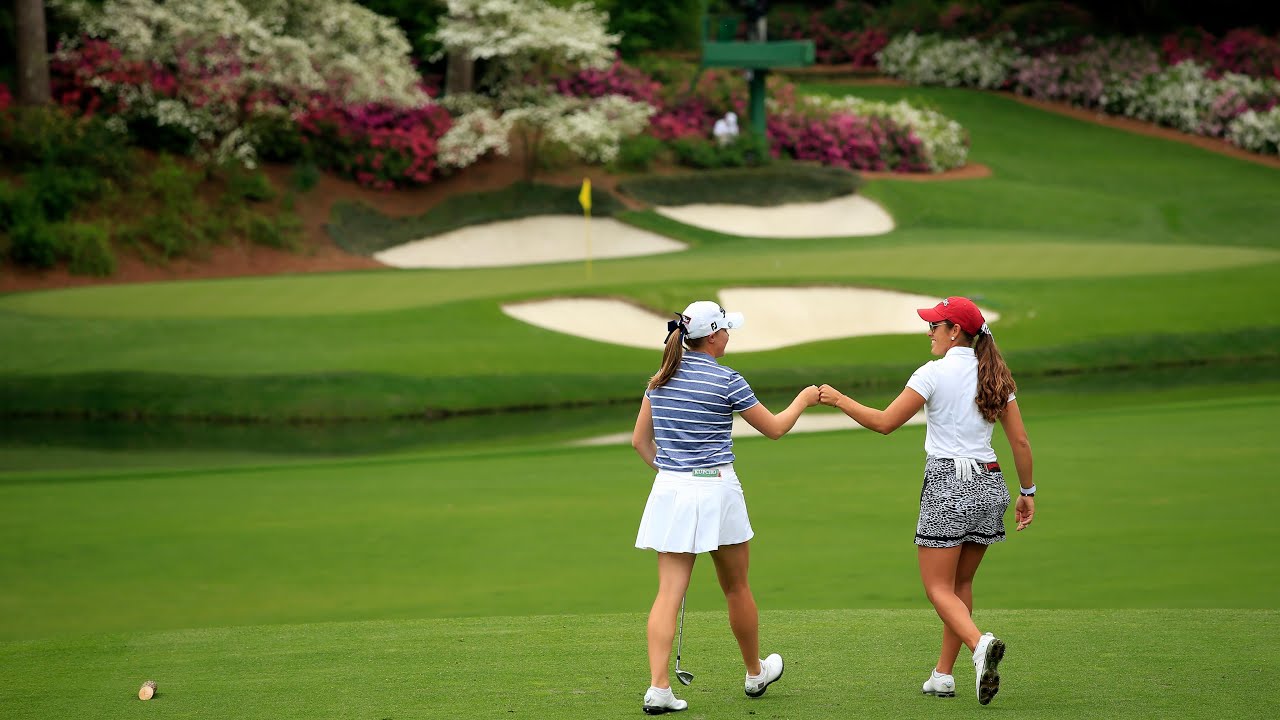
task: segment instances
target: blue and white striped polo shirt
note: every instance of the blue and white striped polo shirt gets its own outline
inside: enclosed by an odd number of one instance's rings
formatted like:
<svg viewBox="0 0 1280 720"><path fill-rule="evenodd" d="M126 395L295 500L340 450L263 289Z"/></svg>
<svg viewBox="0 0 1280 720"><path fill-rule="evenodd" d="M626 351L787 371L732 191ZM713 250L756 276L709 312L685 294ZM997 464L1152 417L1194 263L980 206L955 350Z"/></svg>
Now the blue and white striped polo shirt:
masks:
<svg viewBox="0 0 1280 720"><path fill-rule="evenodd" d="M662 470L684 471L734 462L731 434L734 413L749 409L759 402L745 379L736 371L720 365L707 353L686 351L675 375L662 387L646 391L645 396L650 400L657 452L655 463Z"/></svg>

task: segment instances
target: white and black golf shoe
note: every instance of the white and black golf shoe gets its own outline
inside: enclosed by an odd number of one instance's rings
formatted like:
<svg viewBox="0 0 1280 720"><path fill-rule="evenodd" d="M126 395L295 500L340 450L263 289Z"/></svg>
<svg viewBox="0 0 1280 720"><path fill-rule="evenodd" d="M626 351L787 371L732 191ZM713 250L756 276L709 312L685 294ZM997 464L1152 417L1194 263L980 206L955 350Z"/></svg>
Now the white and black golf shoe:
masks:
<svg viewBox="0 0 1280 720"><path fill-rule="evenodd" d="M956 696L955 687L955 681L953 676L949 674L939 674L935 668L931 673L930 678L923 683L922 692L926 695L931 695L941 698L952 698Z"/></svg>
<svg viewBox="0 0 1280 720"><path fill-rule="evenodd" d="M986 633L980 639L973 654L976 679L976 689L978 700L981 705L989 704L999 690L1000 678L997 668L1005 653L1005 643L990 633Z"/></svg>
<svg viewBox="0 0 1280 720"><path fill-rule="evenodd" d="M642 711L649 715L659 715L671 712L684 711L688 706L687 702L676 697L670 688L661 689L651 686L644 696Z"/></svg>
<svg viewBox="0 0 1280 720"><path fill-rule="evenodd" d="M747 675L745 682L745 693L748 697L757 698L764 694L768 686L781 678L784 670L784 663L781 655L774 653L761 660L761 673L756 676Z"/></svg>

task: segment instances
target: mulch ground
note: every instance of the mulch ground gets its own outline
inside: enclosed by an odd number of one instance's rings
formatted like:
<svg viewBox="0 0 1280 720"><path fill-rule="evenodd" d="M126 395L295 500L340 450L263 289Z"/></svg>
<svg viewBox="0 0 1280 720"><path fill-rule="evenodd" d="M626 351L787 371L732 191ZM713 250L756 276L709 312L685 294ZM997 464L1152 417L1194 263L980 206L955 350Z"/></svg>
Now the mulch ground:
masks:
<svg viewBox="0 0 1280 720"><path fill-rule="evenodd" d="M329 175L322 175L314 188L298 196L295 209L303 226L301 251L289 252L245 243L212 247L204 258L175 260L163 265L148 262L131 253L117 252L117 274L104 279L70 274L63 267L40 272L7 265L0 266L0 293L95 285L336 271L389 269L370 258L347 253L334 244L324 229L333 207L338 201L360 201L391 217L418 216L450 196L503 188L522 177L523 161L517 151L509 157L485 159L454 176L439 179L419 189L377 192ZM1015 100L1036 108L1132 132L1187 143L1211 151L1280 169L1280 157L1263 156L1244 151L1223 140L1192 135L1132 119L1105 115L1059 103L1040 101L1014 95ZM581 167L538 173L538 181L575 186L588 176L594 186L612 192L623 178L596 167ZM989 177L991 169L973 162L959 169L935 174L860 172L866 178L933 182ZM287 186L291 168L270 165L264 170L278 187ZM853 76L842 80L848 84L902 84L896 80L879 77ZM633 198L614 192L627 206L634 209L645 207ZM658 172L682 172L680 168L661 168Z"/></svg>

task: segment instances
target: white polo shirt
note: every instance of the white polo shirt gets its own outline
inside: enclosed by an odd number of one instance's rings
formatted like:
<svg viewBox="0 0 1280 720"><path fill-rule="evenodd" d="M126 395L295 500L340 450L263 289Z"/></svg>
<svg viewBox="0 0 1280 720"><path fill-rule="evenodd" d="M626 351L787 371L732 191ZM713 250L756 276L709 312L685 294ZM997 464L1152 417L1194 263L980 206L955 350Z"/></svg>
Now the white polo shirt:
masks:
<svg viewBox="0 0 1280 720"><path fill-rule="evenodd" d="M944 357L921 366L908 381L907 386L926 399L927 428L925 450L928 455L945 458L969 458L982 462L994 462L997 456L991 446L991 439L994 423L988 422L981 416L976 403L978 362L973 349L968 347L950 348ZM1011 393L1009 402L1017 397Z"/></svg>

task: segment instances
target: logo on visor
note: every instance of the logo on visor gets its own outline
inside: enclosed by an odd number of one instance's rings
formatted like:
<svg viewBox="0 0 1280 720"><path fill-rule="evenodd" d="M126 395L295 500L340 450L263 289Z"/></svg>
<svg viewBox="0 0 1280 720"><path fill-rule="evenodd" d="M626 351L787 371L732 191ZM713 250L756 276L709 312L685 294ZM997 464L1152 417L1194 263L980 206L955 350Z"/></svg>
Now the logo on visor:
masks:
<svg viewBox="0 0 1280 720"><path fill-rule="evenodd" d="M715 320L710 323L710 329L714 332L718 330L718 324Z"/></svg>

